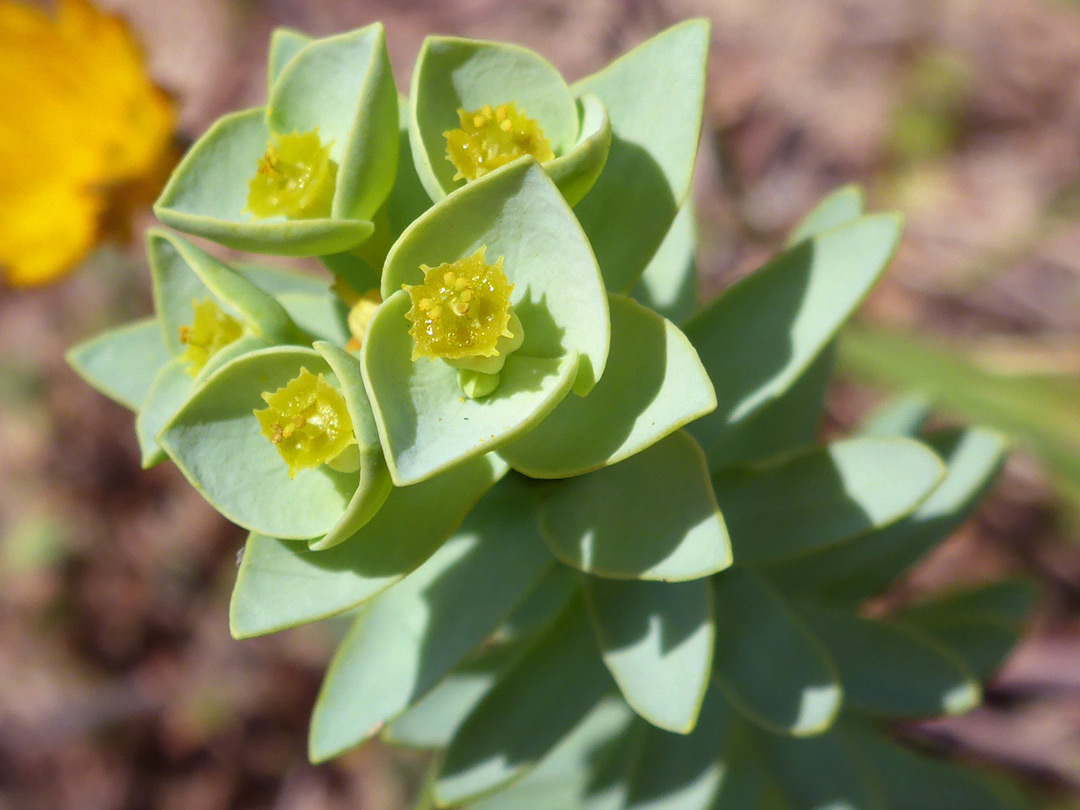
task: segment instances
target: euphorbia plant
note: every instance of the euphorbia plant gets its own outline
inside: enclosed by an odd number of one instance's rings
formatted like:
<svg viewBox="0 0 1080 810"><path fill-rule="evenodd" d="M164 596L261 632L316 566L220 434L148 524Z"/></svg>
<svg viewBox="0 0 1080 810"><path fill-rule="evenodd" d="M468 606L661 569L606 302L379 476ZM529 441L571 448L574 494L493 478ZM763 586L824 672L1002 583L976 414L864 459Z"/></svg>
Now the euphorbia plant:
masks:
<svg viewBox="0 0 1080 810"><path fill-rule="evenodd" d="M378 734L392 742L440 751L422 801L487 808L986 808L1015 806L1018 799L983 776L946 766L887 741L883 721L970 710L1013 641L1030 596L1023 583L1000 583L920 604L889 618L866 619L858 609L960 524L978 501L1002 460L1001 439L979 428L922 432L923 412L895 406L852 437L821 444L818 429L833 339L885 269L900 235L898 216L866 213L857 189L839 190L808 216L776 258L702 308L694 292L695 227L688 192L703 104L708 25L690 20L657 36L591 77L570 86L539 56L510 45L433 37L421 49L408 102L392 95L381 27L316 41L286 30L274 34L268 108L227 116L194 145L157 206L166 224L261 253L319 254L335 281L221 262L173 235L154 231L149 240L157 316L76 346L70 361L95 387L135 410L146 464L168 455L214 508L249 530L231 606L231 632L242 639L338 615L352 621L327 673L311 724L310 757L322 762Z"/></svg>

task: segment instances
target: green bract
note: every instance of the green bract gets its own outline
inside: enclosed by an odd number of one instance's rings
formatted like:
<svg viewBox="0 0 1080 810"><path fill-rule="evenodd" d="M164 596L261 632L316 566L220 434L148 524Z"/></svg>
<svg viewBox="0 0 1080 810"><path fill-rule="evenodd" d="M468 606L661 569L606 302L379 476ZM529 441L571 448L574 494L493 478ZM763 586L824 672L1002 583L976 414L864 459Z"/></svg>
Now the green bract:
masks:
<svg viewBox="0 0 1080 810"><path fill-rule="evenodd" d="M388 196L395 177L398 157L397 99L382 27L376 24L351 33L305 42L295 35L281 35L272 53L270 88L266 107L225 115L196 142L176 170L154 207L160 219L172 227L241 250L296 256L331 254L357 247L375 231L374 216ZM255 217L249 209L249 185L274 138L316 131L323 146L329 146L330 157L338 167L329 211L310 218Z"/></svg>
<svg viewBox="0 0 1080 810"><path fill-rule="evenodd" d="M596 96L574 94L555 68L542 57L520 46L448 37L430 37L425 40L413 70L410 100L409 134L417 173L432 200L438 201L468 182L448 157L448 133L463 124L458 111L471 114L506 104L514 104L519 112L536 122L551 149L544 156L532 151L572 206L588 192L605 166L612 135L608 112Z"/></svg>
<svg viewBox="0 0 1080 810"><path fill-rule="evenodd" d="M424 42L408 100L397 98L379 25L320 40L282 28L271 40L267 107L226 115L199 140L174 174L156 210L166 224L251 252L317 256L334 280L251 265L231 267L165 230L147 239L156 314L76 346L68 360L93 386L134 412L145 464L169 456L214 509L249 530L228 616L233 636L244 639L335 616L350 622L318 696L308 741L312 761L325 761L372 737L438 752L419 805L487 810L894 810L1022 808L984 777L933 761L886 740L892 721L969 711L1015 641L1032 592L1021 581L983 585L870 619L862 609L969 517L1003 461L1004 441L988 429L951 427L924 434L925 404L907 399L889 405L852 437L820 440L821 417L836 336L888 265L901 231L896 214L867 214L857 188L837 190L799 224L773 260L700 307L695 269L697 230L689 189L702 115L708 24L692 19L657 35L594 75L569 86L544 59L517 46L436 36Z"/></svg>

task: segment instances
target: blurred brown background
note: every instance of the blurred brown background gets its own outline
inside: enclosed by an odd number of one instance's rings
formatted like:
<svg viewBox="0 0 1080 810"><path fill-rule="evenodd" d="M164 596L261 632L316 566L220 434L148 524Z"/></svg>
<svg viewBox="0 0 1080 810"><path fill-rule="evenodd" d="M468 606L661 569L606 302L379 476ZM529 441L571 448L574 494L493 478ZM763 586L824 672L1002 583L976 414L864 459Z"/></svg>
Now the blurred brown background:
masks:
<svg viewBox="0 0 1080 810"><path fill-rule="evenodd" d="M110 0L101 4L127 18L146 49L151 75L177 100L181 146L226 110L263 103L267 37L278 24L320 35L383 20L400 88L405 88L417 47L428 32L514 40L544 53L573 80L660 29L690 15L707 15L714 23L706 124L698 171L703 288L709 296L771 254L789 227L832 187L852 180L865 184L872 207L896 207L907 214L907 232L895 264L862 313L864 323L933 336L997 380L1037 373L1058 380L1062 400L1044 414L1036 391L1019 421L1044 433L1020 445L1056 449L1057 463L1020 449L977 518L897 590L897 599L1007 572L1026 571L1043 583L1043 601L1025 642L989 691L988 705L969 716L914 730L953 757L1002 766L1034 784L1054 808L1079 808L1080 738L1080 553L1076 495L1061 473L1080 450L1080 6L1060 0L579 0L392 2L382 0ZM151 218L144 208L133 223L134 244L99 248L79 273L48 289L0 291L0 810L403 808L423 760L371 744L323 768L305 763L306 723L336 628L319 625L241 644L228 638L226 613L241 533L218 518L170 465L140 471L130 415L84 386L63 364L63 351L74 341L152 308L138 234ZM848 430L882 395L855 377L833 386L828 430Z"/></svg>

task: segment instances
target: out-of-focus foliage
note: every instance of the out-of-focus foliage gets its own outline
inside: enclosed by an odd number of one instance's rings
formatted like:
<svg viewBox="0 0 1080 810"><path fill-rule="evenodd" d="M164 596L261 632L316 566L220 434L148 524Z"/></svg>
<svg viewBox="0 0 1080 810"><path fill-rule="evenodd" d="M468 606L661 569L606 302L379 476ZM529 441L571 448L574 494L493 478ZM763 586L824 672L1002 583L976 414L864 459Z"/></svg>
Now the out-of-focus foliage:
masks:
<svg viewBox="0 0 1080 810"><path fill-rule="evenodd" d="M98 242L111 209L124 206L124 197L139 193L132 186L159 174L169 148L174 120L172 101L149 79L139 48L123 22L94 8L87 0L59 0L53 15L41 7L11 0L0 0L0 269L6 281L15 286L45 285L72 269Z"/></svg>

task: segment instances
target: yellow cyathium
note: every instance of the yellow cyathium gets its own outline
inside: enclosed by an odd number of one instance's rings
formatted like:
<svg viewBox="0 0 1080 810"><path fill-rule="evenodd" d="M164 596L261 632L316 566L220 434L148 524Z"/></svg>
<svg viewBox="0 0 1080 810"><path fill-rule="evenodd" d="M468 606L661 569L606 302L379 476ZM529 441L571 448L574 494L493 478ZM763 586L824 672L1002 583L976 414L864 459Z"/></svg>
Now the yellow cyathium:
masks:
<svg viewBox="0 0 1080 810"><path fill-rule="evenodd" d="M189 375L193 377L201 370L213 355L242 336L244 327L240 321L224 312L211 298L208 297L201 302L193 300L194 318L191 326L180 326L179 331L179 340L187 348L182 359L188 364L186 369Z"/></svg>
<svg viewBox="0 0 1080 810"><path fill-rule="evenodd" d="M295 219L325 218L330 216L338 166L330 157L331 142L323 146L317 128L308 132L275 136L269 143L265 154L259 159L256 173L249 182L247 210L259 219L280 216Z"/></svg>
<svg viewBox="0 0 1080 810"><path fill-rule="evenodd" d="M489 104L476 111L458 110L460 128L442 133L447 140L447 158L457 169L454 179L474 180L524 155L531 155L541 162L553 159L554 153L538 122L526 116L523 110L518 110L516 103L511 102L493 107Z"/></svg>

